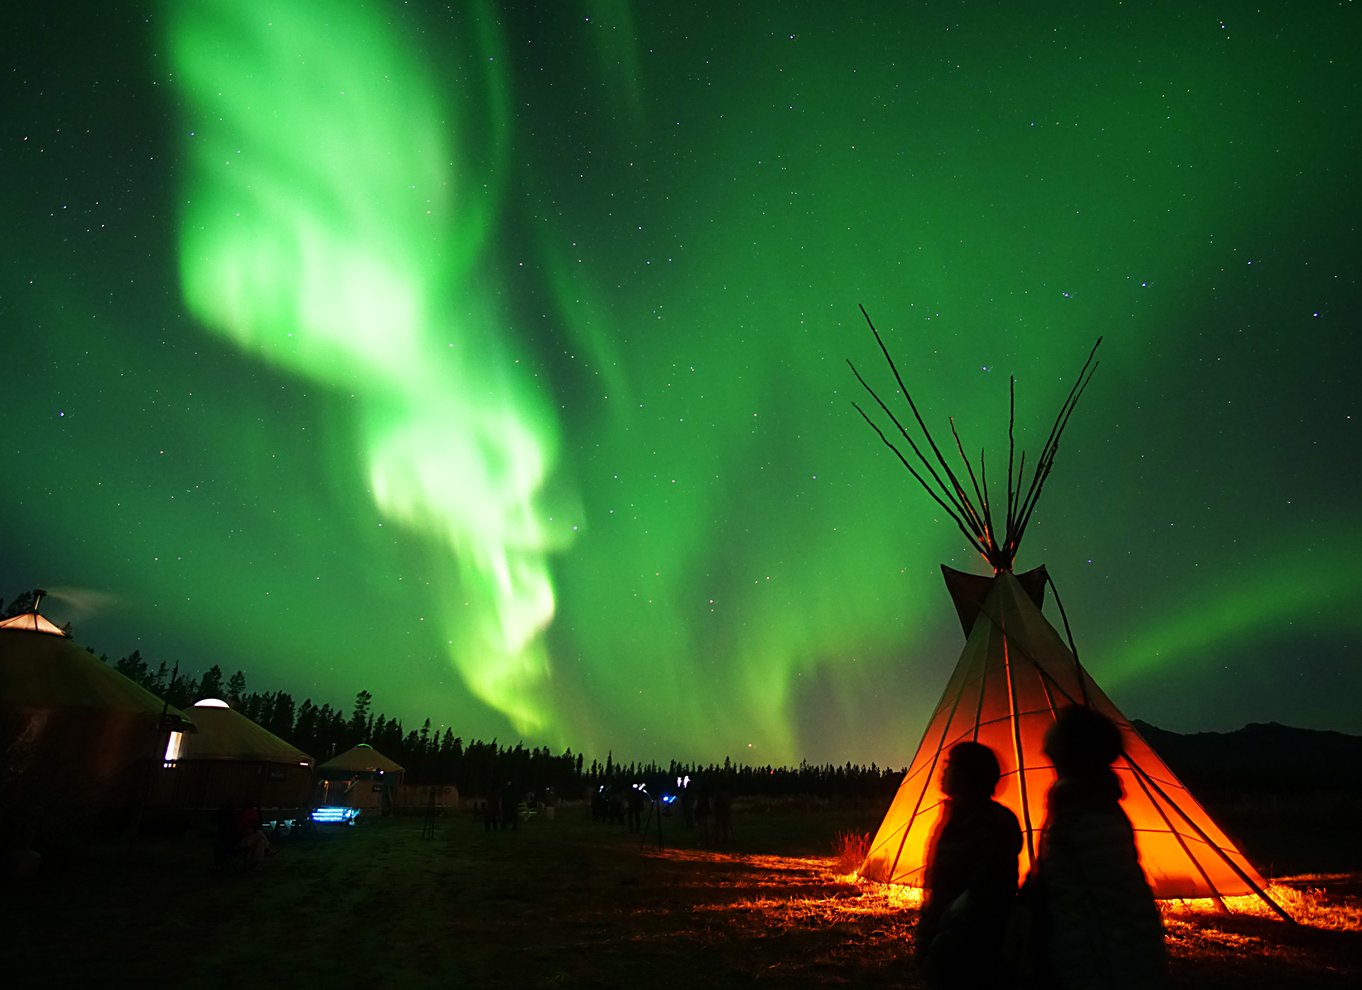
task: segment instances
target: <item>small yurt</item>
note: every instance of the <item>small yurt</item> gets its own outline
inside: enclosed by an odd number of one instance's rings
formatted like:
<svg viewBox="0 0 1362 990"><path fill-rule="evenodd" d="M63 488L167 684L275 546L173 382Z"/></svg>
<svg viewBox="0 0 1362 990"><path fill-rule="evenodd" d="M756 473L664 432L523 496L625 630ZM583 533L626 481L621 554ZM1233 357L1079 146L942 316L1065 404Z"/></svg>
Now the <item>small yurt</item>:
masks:
<svg viewBox="0 0 1362 990"><path fill-rule="evenodd" d="M0 828L36 831L75 826L92 819L132 823L141 810L173 732L192 732L193 725L184 715L74 642L61 630L37 612L36 602L32 610L0 622L0 818Z"/></svg>
<svg viewBox="0 0 1362 990"><path fill-rule="evenodd" d="M316 773L319 784L317 804L322 806L351 808L387 814L395 809L398 790L402 783L405 769L367 744L360 744L317 766Z"/></svg>
<svg viewBox="0 0 1362 990"><path fill-rule="evenodd" d="M155 804L162 813L192 815L250 801L259 807L265 819L295 819L303 816L310 807L314 784L314 759L221 700L209 698L197 702L188 712L198 731L173 741L158 779Z"/></svg>

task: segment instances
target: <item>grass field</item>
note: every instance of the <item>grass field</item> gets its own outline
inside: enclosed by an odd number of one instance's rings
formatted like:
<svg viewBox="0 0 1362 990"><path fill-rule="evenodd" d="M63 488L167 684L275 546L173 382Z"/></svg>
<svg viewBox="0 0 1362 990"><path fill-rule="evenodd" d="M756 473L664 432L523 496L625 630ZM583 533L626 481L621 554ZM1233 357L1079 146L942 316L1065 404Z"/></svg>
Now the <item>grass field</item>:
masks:
<svg viewBox="0 0 1362 990"><path fill-rule="evenodd" d="M732 843L710 850L672 819L663 819L662 841L590 822L584 807L566 805L555 820L532 819L513 832L485 832L469 813L427 822L421 816L374 819L353 828L324 829L278 840L276 853L258 871L211 871L208 837L193 834L90 846L45 865L38 877L7 884L2 905L6 987L70 986L257 987L736 987L758 982L780 987L850 986L919 987L911 956L915 911L890 889L850 882L835 871L836 836L872 830L883 809L810 803L761 804L738 802ZM1362 905L1356 873L1288 879L1279 889L1303 924L1292 926L1263 916L1168 915L1174 985L1189 987L1356 987L1362 984Z"/></svg>

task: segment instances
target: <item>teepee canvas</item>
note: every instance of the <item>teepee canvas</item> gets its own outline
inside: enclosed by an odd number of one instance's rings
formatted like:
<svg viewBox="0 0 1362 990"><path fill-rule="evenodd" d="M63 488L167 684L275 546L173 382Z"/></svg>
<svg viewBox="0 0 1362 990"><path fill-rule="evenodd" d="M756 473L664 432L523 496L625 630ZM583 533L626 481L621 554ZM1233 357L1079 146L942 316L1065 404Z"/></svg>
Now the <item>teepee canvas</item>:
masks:
<svg viewBox="0 0 1362 990"><path fill-rule="evenodd" d="M1115 768L1124 788L1123 806L1134 827L1141 863L1157 898L1223 897L1261 892L1264 881L1078 663L1058 632L1046 621L1036 599L1045 592L1040 569L1018 577L1005 570L990 579L946 571L964 621L970 610L966 645L895 798L873 840L860 874L876 881L922 886L928 844L943 807L939 776L946 754L955 743L970 740L988 745L998 757L1003 773L995 798L1015 812L1023 828L1022 873L1031 865L1043 820L1046 794L1055 777L1041 741L1060 707L1085 703L1113 720L1121 728L1125 751ZM971 601L962 584L974 591L986 587L980 599Z"/></svg>
<svg viewBox="0 0 1362 990"><path fill-rule="evenodd" d="M961 741L986 744L997 755L1002 772L995 798L1016 814L1024 835L1020 866L1023 876L1035 858L1054 770L1043 750L1043 739L1060 708L1085 704L1111 719L1121 730L1125 750L1114 768L1125 791L1122 805L1133 826L1142 867L1157 898L1219 898L1255 893L1280 913L1281 909L1266 895L1261 877L1081 666L1075 651L1046 619L1042 611L1048 577L1043 567L1015 576L1011 569L1023 533L1050 471L1061 434L1095 367L1096 345L1060 412L1027 484L1009 449L1006 500L1001 540L996 531L981 458L977 477L951 424L952 433L968 474L962 484L935 444L879 336L874 333L924 439L916 440L857 372L857 376L912 452L907 457L858 405L858 410L993 568L993 576L975 576L942 567L966 637L966 645L901 784L858 872L867 879L919 887L923 885L929 844L945 807L940 778L948 750Z"/></svg>

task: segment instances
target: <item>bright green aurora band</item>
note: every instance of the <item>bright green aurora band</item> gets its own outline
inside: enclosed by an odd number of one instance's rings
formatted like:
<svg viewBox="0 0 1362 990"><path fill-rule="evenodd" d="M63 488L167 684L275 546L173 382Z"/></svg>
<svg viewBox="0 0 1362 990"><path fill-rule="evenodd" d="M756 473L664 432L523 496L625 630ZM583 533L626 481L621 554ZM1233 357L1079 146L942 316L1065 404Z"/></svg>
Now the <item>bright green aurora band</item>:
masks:
<svg viewBox="0 0 1362 990"><path fill-rule="evenodd" d="M1005 474L1008 375L1017 377L1019 447L1035 453L1095 336L1103 333L1102 365L1074 419L1017 567L1050 566L1088 666L1128 714L1185 732L1269 720L1362 733L1359 596L1358 281L1358 13L1346 8L1099 8L1043 19L1014 5L419 4L168 2L145 24L33 12L23 36L67 39L18 65L4 215L24 251L4 262L3 315L24 342L11 386L12 436L0 455L4 594L47 585L50 613L96 650L247 672L251 686L343 705L361 688L411 728L429 714L463 736L661 758L903 763L952 669L961 638L936 566L985 567L856 415L849 359L887 396L893 385L856 307L867 306L939 438L952 414L972 455L985 447L995 482Z"/></svg>
<svg viewBox="0 0 1362 990"><path fill-rule="evenodd" d="M479 174L503 173L507 152L495 126L446 135L434 81L375 12L360 6L306 7L232 1L177 6L171 49L194 127L180 250L185 296L193 315L260 358L352 399L369 491L377 513L439 544L429 576L452 661L474 695L505 713L521 733L543 733L549 720L543 633L555 610L547 553L568 541L541 504L541 491L555 455L554 427L502 336L507 316L475 268L495 205L479 187ZM489 71L486 96L500 109L506 81Z"/></svg>

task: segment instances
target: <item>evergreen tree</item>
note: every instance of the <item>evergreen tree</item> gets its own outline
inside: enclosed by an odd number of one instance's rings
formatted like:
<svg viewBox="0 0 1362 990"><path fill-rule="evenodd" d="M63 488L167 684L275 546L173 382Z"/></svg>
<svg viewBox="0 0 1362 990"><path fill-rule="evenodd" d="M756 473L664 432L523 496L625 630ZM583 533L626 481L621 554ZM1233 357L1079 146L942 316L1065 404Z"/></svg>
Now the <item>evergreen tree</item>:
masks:
<svg viewBox="0 0 1362 990"><path fill-rule="evenodd" d="M241 714L253 721L260 722L262 710L264 706L264 697L258 692L250 692L233 704L234 708Z"/></svg>
<svg viewBox="0 0 1362 990"><path fill-rule="evenodd" d="M237 670L228 681L226 687L227 701L234 707L240 707L241 703L246 691L246 679L244 674L241 670Z"/></svg>
<svg viewBox="0 0 1362 990"><path fill-rule="evenodd" d="M34 591L30 590L19 594L4 611L3 618L8 618L28 612L33 611L36 598Z"/></svg>
<svg viewBox="0 0 1362 990"><path fill-rule="evenodd" d="M372 700L372 694L366 690L362 690L356 695L351 722L351 734L356 737L356 742L363 742L369 730L368 716Z"/></svg>
<svg viewBox="0 0 1362 990"><path fill-rule="evenodd" d="M134 650L131 654L119 659L115 664L115 669L143 687L150 687L150 676L147 663L140 655L140 651Z"/></svg>
<svg viewBox="0 0 1362 990"><path fill-rule="evenodd" d="M223 674L220 667L214 663L203 675L199 685L200 698L216 698L220 699L223 692Z"/></svg>
<svg viewBox="0 0 1362 990"><path fill-rule="evenodd" d="M316 710L310 698L306 698L298 709L292 741L297 746L306 752L313 753L316 749Z"/></svg>
<svg viewBox="0 0 1362 990"><path fill-rule="evenodd" d="M336 715L328 703L324 703L316 710L316 730L314 748L313 752L320 761L324 761L337 753L337 740L334 726Z"/></svg>
<svg viewBox="0 0 1362 990"><path fill-rule="evenodd" d="M275 694L270 716L265 724L269 730L282 738L288 738L294 734L294 720L295 716L294 701L288 693L280 691Z"/></svg>
<svg viewBox="0 0 1362 990"><path fill-rule="evenodd" d="M169 704L178 708L189 708L197 698L198 683L196 679L180 673L177 664L164 693L164 698Z"/></svg>

